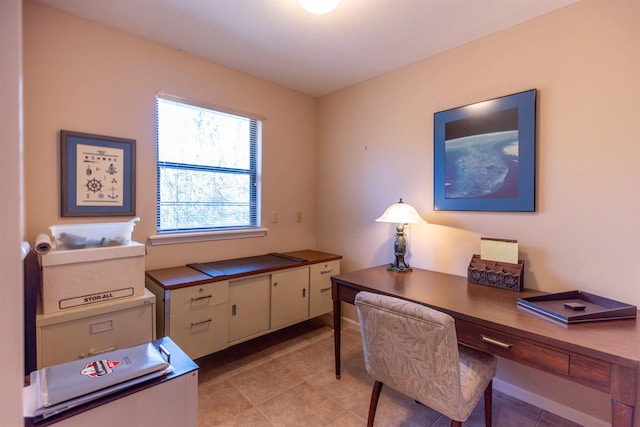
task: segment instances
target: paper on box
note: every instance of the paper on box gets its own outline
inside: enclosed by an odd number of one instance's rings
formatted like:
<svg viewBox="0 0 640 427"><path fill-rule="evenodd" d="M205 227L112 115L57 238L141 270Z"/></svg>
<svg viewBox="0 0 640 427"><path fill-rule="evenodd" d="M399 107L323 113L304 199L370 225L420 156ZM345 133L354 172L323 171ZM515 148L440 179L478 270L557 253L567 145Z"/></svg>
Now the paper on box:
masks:
<svg viewBox="0 0 640 427"><path fill-rule="evenodd" d="M517 264L518 262L518 247L517 240L500 239L481 237L481 259L484 260Z"/></svg>

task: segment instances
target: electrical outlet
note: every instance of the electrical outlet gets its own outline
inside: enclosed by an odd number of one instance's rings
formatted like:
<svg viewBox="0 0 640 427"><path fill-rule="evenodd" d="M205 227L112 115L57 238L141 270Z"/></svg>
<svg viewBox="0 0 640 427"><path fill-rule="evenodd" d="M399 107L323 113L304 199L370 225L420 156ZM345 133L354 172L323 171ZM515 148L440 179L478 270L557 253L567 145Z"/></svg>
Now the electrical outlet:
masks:
<svg viewBox="0 0 640 427"><path fill-rule="evenodd" d="M303 212L301 211L297 211L296 216L296 222L301 223L303 222Z"/></svg>
<svg viewBox="0 0 640 427"><path fill-rule="evenodd" d="M272 213L271 220L272 223L278 223L279 215L277 211L273 211Z"/></svg>

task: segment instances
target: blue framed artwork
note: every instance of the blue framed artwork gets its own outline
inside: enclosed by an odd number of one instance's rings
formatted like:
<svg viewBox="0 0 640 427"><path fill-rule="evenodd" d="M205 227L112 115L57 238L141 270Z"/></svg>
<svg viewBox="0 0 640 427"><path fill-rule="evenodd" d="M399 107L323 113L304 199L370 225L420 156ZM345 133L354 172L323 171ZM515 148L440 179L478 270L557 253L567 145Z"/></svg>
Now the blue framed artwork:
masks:
<svg viewBox="0 0 640 427"><path fill-rule="evenodd" d="M434 113L434 210L473 211L535 211L535 167L536 89L518 93L440 112Z"/></svg>
<svg viewBox="0 0 640 427"><path fill-rule="evenodd" d="M60 130L61 152L61 217L118 216L135 216L135 140Z"/></svg>

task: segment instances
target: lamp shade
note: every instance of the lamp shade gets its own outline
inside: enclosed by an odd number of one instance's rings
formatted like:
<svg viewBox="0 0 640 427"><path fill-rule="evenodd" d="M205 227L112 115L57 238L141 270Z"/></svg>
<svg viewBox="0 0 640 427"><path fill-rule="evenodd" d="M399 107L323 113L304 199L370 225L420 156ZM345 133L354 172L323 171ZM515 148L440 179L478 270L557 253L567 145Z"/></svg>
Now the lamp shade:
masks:
<svg viewBox="0 0 640 427"><path fill-rule="evenodd" d="M426 222L417 212L412 206L404 202L401 198L398 203L393 204L386 209L382 216L376 219L377 222L385 222L403 224Z"/></svg>

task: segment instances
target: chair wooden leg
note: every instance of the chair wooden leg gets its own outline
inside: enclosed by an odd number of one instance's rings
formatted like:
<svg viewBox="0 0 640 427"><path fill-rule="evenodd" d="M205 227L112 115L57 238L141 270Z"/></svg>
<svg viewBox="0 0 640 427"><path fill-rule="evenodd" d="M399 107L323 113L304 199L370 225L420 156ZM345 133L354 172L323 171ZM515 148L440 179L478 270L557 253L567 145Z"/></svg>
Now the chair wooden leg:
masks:
<svg viewBox="0 0 640 427"><path fill-rule="evenodd" d="M492 419L492 382L491 380L485 389L484 394L485 423L485 427L491 427ZM457 421L451 420L451 427L462 427L463 423L461 421Z"/></svg>
<svg viewBox="0 0 640 427"><path fill-rule="evenodd" d="M487 386L484 392L484 398L485 420L485 427L491 427L492 421L492 381L490 381Z"/></svg>
<svg viewBox="0 0 640 427"><path fill-rule="evenodd" d="M367 427L373 427L375 415L379 398L383 386L383 382L375 381L374 386L372 392L369 410L367 423Z"/></svg>

